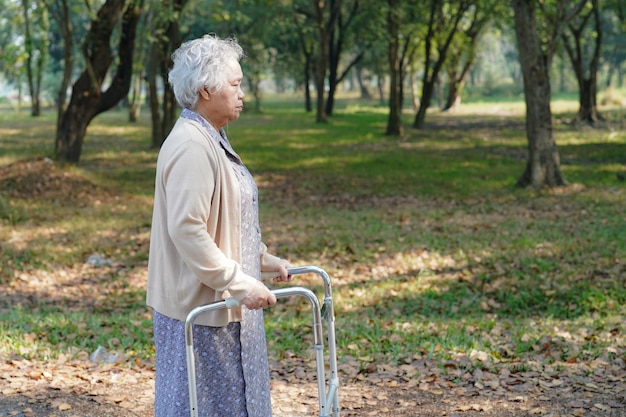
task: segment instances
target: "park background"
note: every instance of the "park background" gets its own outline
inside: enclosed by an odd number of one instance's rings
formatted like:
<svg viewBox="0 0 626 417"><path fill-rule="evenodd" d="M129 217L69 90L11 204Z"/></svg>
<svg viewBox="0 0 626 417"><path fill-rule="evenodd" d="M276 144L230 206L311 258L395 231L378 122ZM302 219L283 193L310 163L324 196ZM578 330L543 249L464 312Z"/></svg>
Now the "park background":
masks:
<svg viewBox="0 0 626 417"><path fill-rule="evenodd" d="M179 111L164 81L170 52L183 40L209 32L238 38L248 53L243 65L248 85L245 114L227 128L230 140L256 177L260 190L263 234L272 251L298 265L315 264L328 270L334 285L344 415L401 416L482 415L625 416L626 220L624 216L626 165L626 118L624 5L622 1L332 1L135 2L110 0L95 2L46 1L28 2L2 1L0 125L0 358L0 415L150 415L154 356L150 315L144 302L155 161L159 146ZM313 415L316 409L309 315L306 305L290 301L266 311L276 416ZM319 290L319 282L302 276L300 284Z"/></svg>

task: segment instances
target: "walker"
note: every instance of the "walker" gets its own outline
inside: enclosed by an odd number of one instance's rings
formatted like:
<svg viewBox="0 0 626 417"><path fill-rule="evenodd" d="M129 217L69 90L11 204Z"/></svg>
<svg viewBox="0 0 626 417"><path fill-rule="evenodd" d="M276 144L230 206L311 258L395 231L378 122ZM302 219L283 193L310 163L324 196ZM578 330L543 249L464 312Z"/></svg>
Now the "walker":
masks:
<svg viewBox="0 0 626 417"><path fill-rule="evenodd" d="M277 299L295 296L301 296L307 298L312 308L313 340L316 360L318 387L319 411L319 417L340 417L340 411L338 394L339 380L338 376L334 320L334 312L330 276L322 269L315 266L303 266L288 269L288 274L297 275L313 273L321 277L324 283L324 298L321 307L319 298L309 289L297 286L272 290ZM239 302L233 298L223 300L194 308L187 316L185 323L185 332L190 408L190 417L198 417L195 362L192 327L197 317L207 312L223 308L231 308L240 306ZM330 376L327 381L325 374L323 328L322 318L326 320L329 364ZM274 273L263 273L262 278L267 279L275 277Z"/></svg>

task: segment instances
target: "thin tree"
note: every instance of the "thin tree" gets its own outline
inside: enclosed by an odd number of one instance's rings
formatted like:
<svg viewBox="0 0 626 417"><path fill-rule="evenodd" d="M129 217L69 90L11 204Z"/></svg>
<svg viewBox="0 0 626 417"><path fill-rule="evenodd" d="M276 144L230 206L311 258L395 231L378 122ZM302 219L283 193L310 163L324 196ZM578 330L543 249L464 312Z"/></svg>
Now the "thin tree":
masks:
<svg viewBox="0 0 626 417"><path fill-rule="evenodd" d="M149 30L149 23L150 13L142 13L138 28L135 56L133 60L133 78L128 96L128 112L129 122L137 122L140 115L143 101L141 93L145 78L145 72L146 60L149 50L150 42L148 42Z"/></svg>
<svg viewBox="0 0 626 417"><path fill-rule="evenodd" d="M454 38L458 33L460 23L471 6L471 2L465 1L446 2L441 0L431 0L427 34L425 38L425 52L424 73L420 105L413 122L413 127L418 128L423 128L426 113L435 92L435 85L438 81L441 70L446 60L448 52Z"/></svg>
<svg viewBox="0 0 626 417"><path fill-rule="evenodd" d="M360 98L364 100L371 100L372 96L368 89L369 82L369 78L366 79L364 76L364 71L365 67L363 64L362 60L354 66L354 74L357 82L359 86L360 94Z"/></svg>
<svg viewBox="0 0 626 417"><path fill-rule="evenodd" d="M71 20L70 7L67 0L43 0L51 15L56 22L60 32L63 45L63 71L57 95L57 131L60 128L62 117L67 107L67 90L70 86L74 65L74 51L73 28Z"/></svg>
<svg viewBox="0 0 626 417"><path fill-rule="evenodd" d="M603 37L603 32L598 0L590 0L591 8L568 24L569 33L564 33L562 37L564 46L575 73L579 89L579 109L577 115L577 120L592 124L603 119L597 107L598 73L601 56ZM593 20L592 29L586 28L591 20ZM591 35L585 36L587 32L591 30ZM592 53L586 54L589 49Z"/></svg>
<svg viewBox="0 0 626 417"><path fill-rule="evenodd" d="M171 62L170 53L179 47L182 42L183 36L180 29L180 19L182 12L188 0L167 0L169 1L158 2L151 11L151 26L155 32L149 49L146 75L149 91L149 102L152 126L152 137L151 146L156 149L160 147L175 123L177 110L176 99L168 81L168 74ZM162 86L162 96L159 95L159 86Z"/></svg>
<svg viewBox="0 0 626 417"><path fill-rule="evenodd" d="M349 41L351 33L354 34L357 29L357 23L363 23L357 21L356 17L361 13L359 0L354 0L347 11L343 9L341 0L331 0L331 4L337 2L331 6L332 13L338 13L335 19L335 24L328 27L328 91L325 110L326 114L330 116L333 112L337 88L340 83L357 63L363 58L364 52L368 47L365 43L363 37L361 40L362 46L354 51L353 55L346 66L343 71L339 71L339 66Z"/></svg>
<svg viewBox="0 0 626 417"><path fill-rule="evenodd" d="M41 112L41 84L45 65L48 53L48 37L49 23L47 9L38 1L33 4L27 0L22 0L22 4L24 36L26 59L27 82L31 99L31 116L40 116Z"/></svg>
<svg viewBox="0 0 626 417"><path fill-rule="evenodd" d="M446 61L444 65L448 80L448 89L446 101L442 109L444 111L454 111L460 106L462 93L468 76L474 62L476 55L478 40L491 21L504 14L502 10L502 3L497 0L493 1L489 1L475 2L474 6L468 12L469 18L465 20L464 27L456 37L454 42L450 47Z"/></svg>
<svg viewBox="0 0 626 417"><path fill-rule="evenodd" d="M315 64L315 81L317 97L316 104L316 122L321 123L328 121L325 106L325 85L328 66L328 55L329 51L328 47L329 33L330 27L334 26L336 18L339 14L338 11L341 5L341 0L331 0L331 5L327 8L327 3L323 0L313 0L315 22L318 29L318 52Z"/></svg>
<svg viewBox="0 0 626 417"><path fill-rule="evenodd" d="M399 0L388 0L387 19L387 26L389 39L388 46L388 54L390 81L389 104L389 111L386 132L384 134L394 136L401 136L403 132L401 120L402 110L402 98L401 89L402 79L401 74L400 43L401 9L399 6Z"/></svg>
<svg viewBox="0 0 626 417"><path fill-rule="evenodd" d="M306 112L312 112L312 106L310 86L311 76L314 60L314 56L315 48L314 43L310 41L302 30L298 28L298 38L301 49L304 56L304 63L302 72L305 95L305 108Z"/></svg>
<svg viewBox="0 0 626 417"><path fill-rule="evenodd" d="M126 4L125 0L106 0L97 13L96 18L91 21L91 25L82 46L85 68L73 86L70 102L61 119L55 142L55 158L60 162L79 163L85 135L88 126L95 116L113 107L128 94L132 73L132 64L136 27L139 20L141 8L140 0ZM121 27L117 49L117 57L112 53L110 44L112 35L121 17ZM107 89L103 91L102 86L113 61L117 61L116 70Z"/></svg>
<svg viewBox="0 0 626 417"><path fill-rule="evenodd" d="M2 7L3 13L0 23L0 75L8 84L13 86L16 90L16 95L11 97L7 98L7 102L12 106L14 110L19 112L21 109L23 96L22 89L22 80L26 58L25 50L18 40L23 38L23 14L21 4L13 1L6 1L0 0L0 7Z"/></svg>

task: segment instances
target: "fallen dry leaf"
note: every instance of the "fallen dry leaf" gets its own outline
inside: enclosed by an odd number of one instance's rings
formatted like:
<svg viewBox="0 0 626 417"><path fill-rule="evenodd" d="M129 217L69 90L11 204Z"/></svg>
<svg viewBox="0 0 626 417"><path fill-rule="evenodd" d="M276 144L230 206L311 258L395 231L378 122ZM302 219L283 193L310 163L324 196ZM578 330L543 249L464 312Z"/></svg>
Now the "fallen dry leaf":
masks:
<svg viewBox="0 0 626 417"><path fill-rule="evenodd" d="M58 408L61 411L67 411L72 409L72 406L68 403L63 403L59 405Z"/></svg>

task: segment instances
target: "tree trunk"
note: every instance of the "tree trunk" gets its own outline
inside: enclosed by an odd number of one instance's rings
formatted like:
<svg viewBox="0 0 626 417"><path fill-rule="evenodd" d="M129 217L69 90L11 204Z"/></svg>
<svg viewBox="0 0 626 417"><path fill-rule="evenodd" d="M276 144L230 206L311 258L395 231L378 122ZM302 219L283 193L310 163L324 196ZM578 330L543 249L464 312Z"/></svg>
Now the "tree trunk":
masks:
<svg viewBox="0 0 626 417"><path fill-rule="evenodd" d="M337 67L329 76L329 88L328 97L326 103L326 114L331 116L334 108L335 98L335 94L338 86L345 78L350 72L355 65L362 59L364 55L363 53L359 53L358 55L354 57L342 73L337 77ZM338 63L339 61L337 57L337 61L332 61ZM335 65L334 62L331 67Z"/></svg>
<svg viewBox="0 0 626 417"><path fill-rule="evenodd" d="M359 2L355 0L345 22L341 7L342 5L342 0L331 0L331 18L328 25L328 49L329 53L328 64L329 73L328 78L329 85L325 111L328 116L332 115L334 107L336 91L340 83L350 72L353 67L364 57L362 52L356 55L349 63L344 71L340 75L339 70L339 65L345 42L345 35L358 11Z"/></svg>
<svg viewBox="0 0 626 417"><path fill-rule="evenodd" d="M178 109L179 109L174 93L167 80L167 76L170 60L169 55L166 58L167 65L164 64L162 71L164 82L162 110L163 114L162 125L162 129L163 137L160 144L164 141L176 122ZM171 50L177 49L177 46ZM180 45L180 40L177 45Z"/></svg>
<svg viewBox="0 0 626 417"><path fill-rule="evenodd" d="M301 48L305 59L303 75L304 75L305 103L305 108L306 112L312 112L311 91L310 87L311 79L311 69L313 66L313 47L308 45L303 32L299 29L298 34Z"/></svg>
<svg viewBox="0 0 626 417"><path fill-rule="evenodd" d="M398 0L388 0L388 15L387 19L389 39L390 39L388 46L389 47L388 56L390 81L389 108L389 112L386 132L385 134L391 136L401 136L403 132L401 120L402 107L400 85L402 81L401 77L401 66L399 54L399 39L400 17L398 7Z"/></svg>
<svg viewBox="0 0 626 417"><path fill-rule="evenodd" d="M157 16L155 25L162 24L165 28L164 35L154 41L150 54L150 63L147 73L150 95L150 104L152 123L152 148L159 149L176 122L177 106L175 96L168 82L168 75L171 64L171 52L179 47L182 42L179 19L188 0L175 0L168 5L174 12L169 16L165 16L165 23L162 16ZM162 82L163 94L161 104L159 100L157 82L158 75Z"/></svg>
<svg viewBox="0 0 626 417"><path fill-rule="evenodd" d="M384 105L385 100L384 91L384 75L380 72L377 76L377 87L379 99L380 106Z"/></svg>
<svg viewBox="0 0 626 417"><path fill-rule="evenodd" d="M133 123L138 121L140 115L141 109L141 97L142 75L143 71L139 71L135 73L135 74L132 86L129 103L129 122Z"/></svg>
<svg viewBox="0 0 626 417"><path fill-rule="evenodd" d="M254 98L254 112L258 114L261 112L261 91L260 86L261 74L257 74L256 72L248 72L247 75L248 83L251 93Z"/></svg>
<svg viewBox="0 0 626 417"><path fill-rule="evenodd" d="M466 11L469 7L469 3L460 3L451 20L445 28L448 32L444 42L436 46L438 54L436 61L432 62L431 52L436 43L434 38L438 19L438 12L441 5L438 1L433 0L429 20L428 30L425 42L425 52L424 79L422 89L422 97L420 106L415 116L413 126L415 128L422 128L424 124L426 113L432 99L442 66L445 62L449 48L458 29L458 26Z"/></svg>
<svg viewBox="0 0 626 417"><path fill-rule="evenodd" d="M74 57L73 53L74 49L73 32L68 4L66 0L61 0L59 9L53 15L56 19L62 35L64 52L63 61L63 74L57 97L57 131L59 130L62 118L67 106L67 90L70 84L74 66Z"/></svg>
<svg viewBox="0 0 626 417"><path fill-rule="evenodd" d="M599 112L597 106L597 76L593 75L588 78L584 78L580 86L579 99L579 109L577 115L577 120L593 124L603 119L602 115Z"/></svg>
<svg viewBox="0 0 626 417"><path fill-rule="evenodd" d="M563 93L567 92L566 91L566 76L565 59L562 57L560 57L558 67L559 79L559 83L558 92Z"/></svg>
<svg viewBox="0 0 626 417"><path fill-rule="evenodd" d="M413 110L416 111L418 110L420 105L420 101L419 97L417 93L417 76L416 76L414 68L410 68L409 78L409 82L411 97L411 101L413 106Z"/></svg>
<svg viewBox="0 0 626 417"><path fill-rule="evenodd" d="M466 80L472 66L475 55L474 50L474 44L477 38L477 34L472 40L470 46L471 50L465 64L459 74L456 70L456 65L448 70L449 86L446 102L441 110L445 111L456 111L460 107L461 101L461 95L466 82Z"/></svg>
<svg viewBox="0 0 626 417"><path fill-rule="evenodd" d="M128 104L128 110L129 122L137 122L140 116L143 100L141 94L144 83L145 71L145 64L147 59L147 55L149 51L149 43L147 39L149 32L150 19L151 15L148 13L144 13L141 18L139 25L139 32L137 38L137 50L135 53L132 87L129 97Z"/></svg>
<svg viewBox="0 0 626 417"><path fill-rule="evenodd" d="M17 89L18 87L17 100L17 105L15 109L17 113L21 111L23 98L22 84L18 77Z"/></svg>
<svg viewBox="0 0 626 417"><path fill-rule="evenodd" d="M24 38L26 57L26 66L27 80L31 102L31 115L36 117L41 115L40 92L43 69L48 48L44 40L43 45L36 45L36 41L31 30L31 21L29 11L31 7L30 3L26 0L22 0L24 24ZM39 24L44 26L38 29L44 34L41 36L47 36L47 23L46 14L47 12L45 8L37 7L35 11L42 14Z"/></svg>
<svg viewBox="0 0 626 417"><path fill-rule="evenodd" d="M422 128L424 125L426 113L432 99L433 95L435 91L435 83L432 79L427 82L424 80L421 97L420 104L413 123L413 127L418 128Z"/></svg>
<svg viewBox="0 0 626 417"><path fill-rule="evenodd" d="M325 80L326 76L328 53L328 37L326 25L324 18L324 0L313 0L316 13L316 22L318 27L319 45L319 49L315 69L315 81L317 94L316 115L316 120L319 124L327 121L327 117L324 104Z"/></svg>
<svg viewBox="0 0 626 417"><path fill-rule="evenodd" d="M571 45L567 36L563 35L564 44L568 56L572 64L576 77L579 89L579 108L577 116L577 120L592 124L602 119L597 108L597 76L601 55L603 32L600 18L598 0L592 0L592 10L582 18L579 27L574 27L571 23L569 26L571 36L574 46ZM583 38L584 29L588 21L592 15L595 22L593 42L593 52L591 58L584 56ZM589 64L585 69L585 63Z"/></svg>
<svg viewBox="0 0 626 417"><path fill-rule="evenodd" d="M304 77L305 99L305 109L307 113L312 111L311 91L310 87L311 77L310 71L311 67L311 55L306 55L305 60Z"/></svg>
<svg viewBox="0 0 626 417"><path fill-rule="evenodd" d="M338 69L341 52L343 46L341 40L342 35L341 33L341 29L339 29L339 39L336 43L335 40L336 28L330 27L328 33L328 48L329 52L328 61L328 90L326 99L325 112L326 116L331 116L333 111L335 94L339 82L338 77ZM341 20L339 17L339 24L341 24Z"/></svg>
<svg viewBox="0 0 626 417"><path fill-rule="evenodd" d="M397 96L398 96L396 100L398 104L398 108L401 115L402 112L405 94L404 91L405 72L404 69L404 60L400 57L399 64L396 78L397 88L397 92L398 90Z"/></svg>
<svg viewBox="0 0 626 417"><path fill-rule="evenodd" d="M550 186L561 186L566 184L560 170L560 164L558 151L553 135L550 102L551 97L548 61L542 50L537 28L534 3L532 0L512 0L515 17L515 25L523 77L526 106L526 126L529 152L527 164L524 172L518 180L517 185L522 187L529 186L537 187Z"/></svg>
<svg viewBox="0 0 626 417"><path fill-rule="evenodd" d="M448 92L447 96L446 101L441 111L448 112L456 112L460 108L461 102L461 94L463 87L463 83L455 79L448 83Z"/></svg>
<svg viewBox="0 0 626 417"><path fill-rule="evenodd" d="M446 102L441 110L446 111L456 111L460 106L462 93L474 61L476 56L476 45L482 32L492 18L492 14L495 6L495 1L491 5L487 4L482 4L471 11L471 17L469 26L464 31L463 42L459 45L453 46L446 62L449 86Z"/></svg>
<svg viewBox="0 0 626 417"><path fill-rule="evenodd" d="M110 66L114 59L110 49L110 39L125 5L125 0L107 0L98 12L97 19L92 21L91 26L83 44L83 52L86 64L86 68L77 80L73 86L71 99L68 107L61 119L60 127L57 133L55 145L55 158L60 161L75 163L79 162L85 134L89 124L95 116L113 107L128 93L132 72L132 61L134 46L135 31L140 16L141 8L133 3L124 12L118 47L118 53L116 58L118 62L117 70L107 91L100 91Z"/></svg>
<svg viewBox="0 0 626 417"><path fill-rule="evenodd" d="M42 81L49 48L48 41L49 22L46 9L42 7L40 11L41 15L41 29L43 33L40 48L39 54L36 65L35 87L36 103L33 101L33 115L39 116L41 113L41 85Z"/></svg>
<svg viewBox="0 0 626 417"><path fill-rule="evenodd" d="M152 137L152 149L159 149L174 125L176 120L178 105L174 94L168 82L168 71L170 67L170 62L169 53L164 51L174 51L178 46L172 46L158 52L158 60L156 68L159 69L158 75L162 81L162 87L163 93L160 102L158 93L156 73L153 78L153 83L150 87L150 104L153 130ZM180 40L177 44L180 45Z"/></svg>
<svg viewBox="0 0 626 417"><path fill-rule="evenodd" d="M148 87L148 100L151 118L151 148L155 149L159 149L165 138L163 131L163 126L161 114L159 95L157 85L157 69L160 68L158 64L159 61L158 42L153 42L150 47L146 76Z"/></svg>
<svg viewBox="0 0 626 417"><path fill-rule="evenodd" d="M610 62L606 78L605 84L605 88L608 89L612 86L612 81L615 71L615 67Z"/></svg>
<svg viewBox="0 0 626 417"><path fill-rule="evenodd" d="M360 98L366 100L370 100L372 97L363 78L363 70L361 65L356 65L355 68L355 73L358 85L359 85L360 93Z"/></svg>

